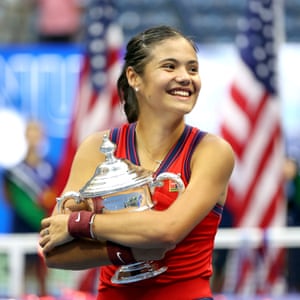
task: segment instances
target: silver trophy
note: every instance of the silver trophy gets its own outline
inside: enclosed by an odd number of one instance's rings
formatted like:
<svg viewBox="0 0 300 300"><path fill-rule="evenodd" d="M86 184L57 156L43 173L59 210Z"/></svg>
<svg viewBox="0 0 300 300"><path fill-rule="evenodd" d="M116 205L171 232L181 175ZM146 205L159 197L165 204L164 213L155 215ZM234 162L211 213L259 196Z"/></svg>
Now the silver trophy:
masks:
<svg viewBox="0 0 300 300"><path fill-rule="evenodd" d="M105 156L105 161L97 167L93 176L78 192L67 192L56 200L59 212L64 213L65 202L70 199L74 199L77 204L83 203L88 203L96 213L109 213L125 211L137 212L153 208L154 205L151 197L156 187L162 186L165 180L172 180L178 192L184 191L184 184L179 175L168 172L161 173L155 179L152 172L134 164L126 159L118 159L113 155L116 147L109 139L107 135L104 135L102 144L100 150ZM167 270L167 266L162 266L159 261L140 261L132 264L121 266L110 280L114 283L130 283L150 278L158 275Z"/></svg>

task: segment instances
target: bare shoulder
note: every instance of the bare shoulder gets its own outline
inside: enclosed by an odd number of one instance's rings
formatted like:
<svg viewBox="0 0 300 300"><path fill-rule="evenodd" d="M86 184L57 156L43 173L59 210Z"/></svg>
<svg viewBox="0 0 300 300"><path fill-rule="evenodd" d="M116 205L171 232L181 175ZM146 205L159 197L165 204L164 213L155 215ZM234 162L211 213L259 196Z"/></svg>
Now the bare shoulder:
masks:
<svg viewBox="0 0 300 300"><path fill-rule="evenodd" d="M104 155L100 150L104 134L108 133L104 131L100 132L96 132L90 135L83 141L79 147L74 159L74 164L81 164L81 170L83 165L87 168L89 167L95 170L96 166L103 161L104 161Z"/></svg>
<svg viewBox="0 0 300 300"><path fill-rule="evenodd" d="M192 163L192 167L193 169L193 164L197 166L201 165L201 167L207 166L210 168L216 167L219 171L224 170L224 173L231 174L234 166L235 157L234 152L230 144L225 140L219 136L214 134L208 133L203 138L197 147L193 156Z"/></svg>
<svg viewBox="0 0 300 300"><path fill-rule="evenodd" d="M193 154L191 164L191 176L189 184L191 190L195 191L195 196L201 194L200 190L205 191L201 198L206 199L207 203L211 203L212 206L217 202L222 205L224 205L226 198L228 184L234 168L234 153L230 144L219 136L207 133L203 138L196 148Z"/></svg>
<svg viewBox="0 0 300 300"><path fill-rule="evenodd" d="M231 146L226 140L219 136L214 134L208 133L203 139L199 145L201 149L201 147L205 149L211 151L209 152L213 151L213 153L223 154L225 155L234 156L234 154L233 150Z"/></svg>
<svg viewBox="0 0 300 300"><path fill-rule="evenodd" d="M104 161L105 157L100 151L100 147L102 142L103 136L106 132L97 132L90 135L80 144L73 160L72 166L68 182L66 188L68 190L77 190L83 186L91 177L94 173L98 165Z"/></svg>
<svg viewBox="0 0 300 300"><path fill-rule="evenodd" d="M83 141L80 145L77 152L79 153L83 152L87 152L91 151L93 152L96 150L100 151L100 148L104 134L108 134L108 132L107 131L103 131L101 132L97 132L93 133L83 140Z"/></svg>

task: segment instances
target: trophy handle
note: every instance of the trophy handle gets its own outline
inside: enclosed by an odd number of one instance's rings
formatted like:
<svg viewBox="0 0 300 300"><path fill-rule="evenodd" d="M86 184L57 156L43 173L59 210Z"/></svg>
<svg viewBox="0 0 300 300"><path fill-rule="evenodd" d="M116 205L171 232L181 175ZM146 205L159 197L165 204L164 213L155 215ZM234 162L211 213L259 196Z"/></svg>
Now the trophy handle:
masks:
<svg viewBox="0 0 300 300"><path fill-rule="evenodd" d="M64 208L64 204L67 200L72 199L74 199L77 205L78 204L84 201L80 196L80 194L78 192L70 191L68 192L67 192L60 197L57 197L56 199L57 205L57 209L59 213L62 213Z"/></svg>
<svg viewBox="0 0 300 300"><path fill-rule="evenodd" d="M160 174L154 179L154 180L151 185L151 188L156 189L154 188L159 187L163 185L163 181L166 180L170 180L175 182L176 186L176 192L177 190L180 194L183 190L184 192L185 187L184 183L179 175L169 172L164 172ZM150 192L153 193L153 191Z"/></svg>

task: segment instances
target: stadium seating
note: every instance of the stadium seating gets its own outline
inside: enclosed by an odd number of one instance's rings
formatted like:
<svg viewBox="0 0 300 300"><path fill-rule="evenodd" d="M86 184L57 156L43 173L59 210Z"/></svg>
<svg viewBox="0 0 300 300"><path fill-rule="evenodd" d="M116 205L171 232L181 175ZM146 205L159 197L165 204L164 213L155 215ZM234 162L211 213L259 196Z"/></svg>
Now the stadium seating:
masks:
<svg viewBox="0 0 300 300"><path fill-rule="evenodd" d="M247 0L212 0L208 1L194 0L134 0L123 0L118 2L120 13L120 22L124 29L125 39L127 39L137 32L153 25L166 24L177 27L185 33L192 36L199 43L233 42L236 35L237 21L242 14ZM300 42L300 0L282 0L284 7L284 15L283 20L285 24L285 37L288 42Z"/></svg>

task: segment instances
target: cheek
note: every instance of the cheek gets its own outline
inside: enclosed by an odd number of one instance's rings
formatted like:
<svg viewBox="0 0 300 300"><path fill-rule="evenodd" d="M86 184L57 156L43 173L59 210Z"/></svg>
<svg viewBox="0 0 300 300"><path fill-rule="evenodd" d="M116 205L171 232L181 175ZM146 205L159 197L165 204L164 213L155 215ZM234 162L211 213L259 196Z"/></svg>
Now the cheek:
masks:
<svg viewBox="0 0 300 300"><path fill-rule="evenodd" d="M199 93L199 91L200 91L202 86L202 82L200 77L197 77L195 80L195 86Z"/></svg>
<svg viewBox="0 0 300 300"><path fill-rule="evenodd" d="M145 85L144 93L145 97L149 99L149 100L153 98L157 98L157 96L162 94L166 89L166 84L163 80L158 77L156 78L152 78L148 80L148 83L146 87Z"/></svg>

